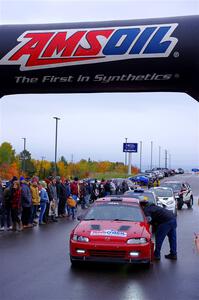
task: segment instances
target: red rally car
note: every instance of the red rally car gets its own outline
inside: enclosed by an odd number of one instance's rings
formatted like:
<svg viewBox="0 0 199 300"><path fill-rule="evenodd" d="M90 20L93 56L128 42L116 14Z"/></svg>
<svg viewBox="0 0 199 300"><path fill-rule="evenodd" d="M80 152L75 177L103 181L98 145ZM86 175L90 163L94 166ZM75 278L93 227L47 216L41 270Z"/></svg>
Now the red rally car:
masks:
<svg viewBox="0 0 199 300"><path fill-rule="evenodd" d="M115 198L107 197L95 201L95 203L84 216L79 216L80 223L72 230L70 238L70 257L72 265L77 265L83 261L106 262L139 263L150 265L153 258L153 251L154 245L151 239L150 225L141 208L139 202L139 200L131 198Z"/></svg>

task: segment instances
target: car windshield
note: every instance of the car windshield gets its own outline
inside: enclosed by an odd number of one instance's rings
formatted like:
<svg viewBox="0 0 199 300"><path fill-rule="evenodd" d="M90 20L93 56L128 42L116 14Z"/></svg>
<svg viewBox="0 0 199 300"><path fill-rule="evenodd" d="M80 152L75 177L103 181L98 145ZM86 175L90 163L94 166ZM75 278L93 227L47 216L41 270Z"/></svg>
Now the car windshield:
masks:
<svg viewBox="0 0 199 300"><path fill-rule="evenodd" d="M181 183L165 183L161 186L165 187L169 187L172 188L173 191L177 191L181 190Z"/></svg>
<svg viewBox="0 0 199 300"><path fill-rule="evenodd" d="M159 189L154 189L154 191L157 197L172 197L173 195L173 193L171 189L167 189L157 188Z"/></svg>
<svg viewBox="0 0 199 300"><path fill-rule="evenodd" d="M104 204L99 204L92 207L88 212L84 218L84 220L94 220L92 219L99 220L119 220L124 221L143 222L144 220L143 215L141 210L139 206L127 205L115 203L108 203Z"/></svg>

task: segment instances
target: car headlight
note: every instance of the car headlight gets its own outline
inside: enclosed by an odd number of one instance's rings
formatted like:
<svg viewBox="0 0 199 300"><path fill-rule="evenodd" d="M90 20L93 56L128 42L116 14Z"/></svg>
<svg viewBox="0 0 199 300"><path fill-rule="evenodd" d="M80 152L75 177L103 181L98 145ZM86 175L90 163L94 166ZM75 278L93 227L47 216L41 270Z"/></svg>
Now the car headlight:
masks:
<svg viewBox="0 0 199 300"><path fill-rule="evenodd" d="M128 240L127 239L127 244L143 244L147 243L147 239L145 238L133 238Z"/></svg>
<svg viewBox="0 0 199 300"><path fill-rule="evenodd" d="M87 237L75 235L74 234L72 239L75 241L84 242L89 242L89 238Z"/></svg>

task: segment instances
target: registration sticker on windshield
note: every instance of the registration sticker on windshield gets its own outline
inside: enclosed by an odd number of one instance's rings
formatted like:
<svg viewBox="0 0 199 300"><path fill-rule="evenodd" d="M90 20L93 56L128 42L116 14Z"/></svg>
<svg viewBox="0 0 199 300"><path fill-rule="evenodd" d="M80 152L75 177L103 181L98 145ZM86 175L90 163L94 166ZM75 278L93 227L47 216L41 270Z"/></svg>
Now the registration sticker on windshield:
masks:
<svg viewBox="0 0 199 300"><path fill-rule="evenodd" d="M111 230L103 230L95 231L91 231L90 235L93 236L109 236L122 237L126 237L127 235L127 233L122 231L113 230L109 229Z"/></svg>

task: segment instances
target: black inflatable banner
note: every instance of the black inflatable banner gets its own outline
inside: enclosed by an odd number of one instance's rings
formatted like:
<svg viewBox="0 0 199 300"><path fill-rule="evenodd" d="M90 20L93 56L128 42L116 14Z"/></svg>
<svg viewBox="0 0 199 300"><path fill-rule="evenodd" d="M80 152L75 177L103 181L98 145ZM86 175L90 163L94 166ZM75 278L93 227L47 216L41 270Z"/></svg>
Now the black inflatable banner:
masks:
<svg viewBox="0 0 199 300"><path fill-rule="evenodd" d="M11 94L36 93L55 93L110 92L185 92L199 100L199 86L198 82L199 68L199 16L190 16L188 17L181 17L128 21L119 21L87 23L32 25L6 25L0 26L0 96Z"/></svg>

